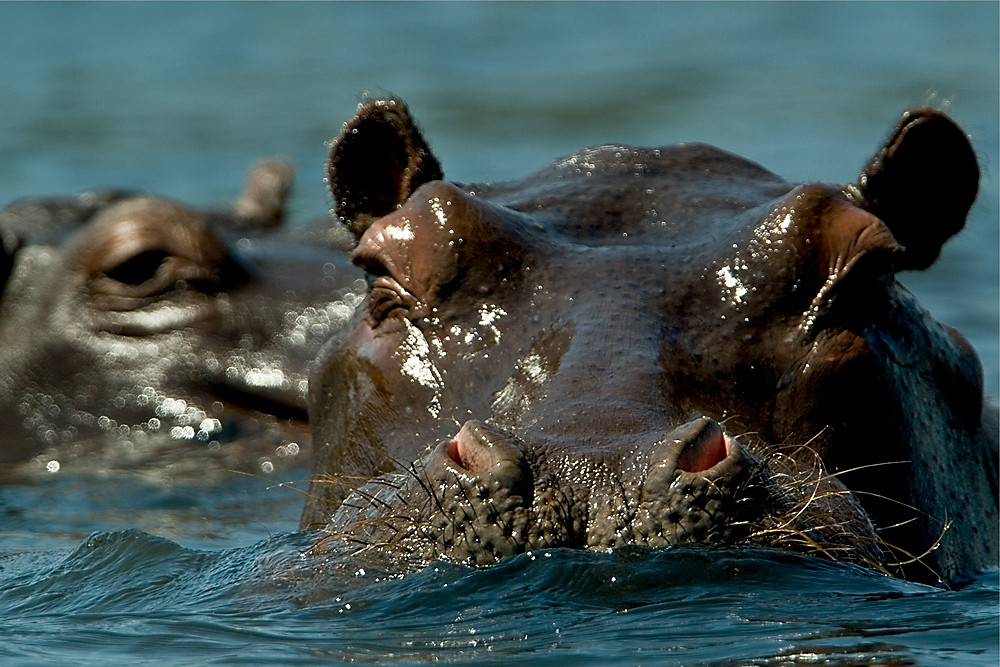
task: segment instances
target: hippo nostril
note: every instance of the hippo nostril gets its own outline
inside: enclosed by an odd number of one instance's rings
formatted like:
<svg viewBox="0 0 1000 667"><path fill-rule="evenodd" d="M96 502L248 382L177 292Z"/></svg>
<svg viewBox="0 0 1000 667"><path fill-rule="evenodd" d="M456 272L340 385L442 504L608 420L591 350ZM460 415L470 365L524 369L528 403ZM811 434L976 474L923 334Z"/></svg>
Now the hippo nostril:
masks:
<svg viewBox="0 0 1000 667"><path fill-rule="evenodd" d="M446 448L448 457L455 463L466 471L474 473L483 473L489 470L493 463L491 455L486 446L472 429L463 427L456 436L447 443Z"/></svg>
<svg viewBox="0 0 1000 667"><path fill-rule="evenodd" d="M463 469L470 472L485 472L489 467L488 456L486 461L482 461L483 456L477 456L474 446L470 448L469 444L456 437L447 443L447 453L450 459Z"/></svg>
<svg viewBox="0 0 1000 667"><path fill-rule="evenodd" d="M720 432L708 438L690 443L682 450L677 462L677 469L689 472L699 472L709 469L724 460L727 454L727 450L724 436Z"/></svg>
<svg viewBox="0 0 1000 667"><path fill-rule="evenodd" d="M697 434L685 444L677 459L676 468L681 471L692 472L699 472L710 469L724 460L728 454L728 448L723 431L717 423L705 419L699 426Z"/></svg>
<svg viewBox="0 0 1000 667"><path fill-rule="evenodd" d="M484 423L470 420L463 425L457 434L449 440L441 442L430 454L426 469L431 479L468 486L463 493L470 493L474 485L477 493L493 494L502 488L505 495L530 498L533 481L531 471L522 452L523 443L511 434Z"/></svg>

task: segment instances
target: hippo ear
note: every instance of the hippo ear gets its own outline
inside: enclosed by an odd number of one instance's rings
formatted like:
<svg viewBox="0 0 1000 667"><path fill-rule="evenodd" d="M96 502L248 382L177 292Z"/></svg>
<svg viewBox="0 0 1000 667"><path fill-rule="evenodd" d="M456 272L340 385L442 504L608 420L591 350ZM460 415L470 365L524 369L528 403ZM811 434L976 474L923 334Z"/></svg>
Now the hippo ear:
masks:
<svg viewBox="0 0 1000 667"><path fill-rule="evenodd" d="M280 159L272 159L258 163L249 174L242 190L234 205L235 214L241 219L259 226L271 227L280 225L283 220L285 205L291 189L294 171L291 163Z"/></svg>
<svg viewBox="0 0 1000 667"><path fill-rule="evenodd" d="M900 269L925 269L935 261L944 242L962 229L978 190L979 170L975 154L966 135L950 118L935 110L923 108L906 111L885 146L875 155L860 177L859 188L864 198L863 206L884 221L905 250L897 265Z"/></svg>
<svg viewBox="0 0 1000 667"><path fill-rule="evenodd" d="M407 106L400 99L370 101L359 106L358 112L346 123L332 147L327 166L330 190L334 201L333 211L359 238L372 220L394 211L423 183L442 179L442 171L409 113Z"/></svg>

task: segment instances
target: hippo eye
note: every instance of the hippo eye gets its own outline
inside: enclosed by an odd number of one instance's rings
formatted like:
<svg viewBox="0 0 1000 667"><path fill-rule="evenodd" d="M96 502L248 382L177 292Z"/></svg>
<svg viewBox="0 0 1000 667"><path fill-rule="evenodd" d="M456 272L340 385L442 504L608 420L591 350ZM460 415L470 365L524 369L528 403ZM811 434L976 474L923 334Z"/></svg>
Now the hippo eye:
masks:
<svg viewBox="0 0 1000 667"><path fill-rule="evenodd" d="M110 279L129 285L139 286L154 278L168 257L167 253L161 250L151 250L141 253L124 262L104 274Z"/></svg>
<svg viewBox="0 0 1000 667"><path fill-rule="evenodd" d="M221 267L203 263L199 260L174 254L163 249L154 247L137 252L130 256L126 254L116 263L95 273L88 282L90 302L96 311L124 313L150 309L186 307L198 300L199 294L217 292L221 286Z"/></svg>
<svg viewBox="0 0 1000 667"><path fill-rule="evenodd" d="M409 292L396 280L386 275L376 276L371 285L368 312L372 325L376 327L391 321L398 323L405 319L411 319L417 311L418 299Z"/></svg>
<svg viewBox="0 0 1000 667"><path fill-rule="evenodd" d="M226 246L207 225L204 217L184 207L158 198L138 197L116 203L97 214L74 241L71 267L79 272L81 293L80 311L93 328L121 335L143 335L174 330L215 317L219 293L244 282L249 276L227 251Z"/></svg>
<svg viewBox="0 0 1000 667"><path fill-rule="evenodd" d="M147 299L157 298L182 286L204 291L213 291L212 286L217 280L216 267L206 266L195 260L175 255L159 249L143 251L96 275L91 282L92 294L96 297L102 296L116 298L116 305L102 303L97 305L106 306L116 310L141 307Z"/></svg>
<svg viewBox="0 0 1000 667"><path fill-rule="evenodd" d="M819 330L831 328L861 330L883 320L892 310L891 301L893 293L892 277L861 268L855 270L831 285L813 300L809 325L811 329Z"/></svg>

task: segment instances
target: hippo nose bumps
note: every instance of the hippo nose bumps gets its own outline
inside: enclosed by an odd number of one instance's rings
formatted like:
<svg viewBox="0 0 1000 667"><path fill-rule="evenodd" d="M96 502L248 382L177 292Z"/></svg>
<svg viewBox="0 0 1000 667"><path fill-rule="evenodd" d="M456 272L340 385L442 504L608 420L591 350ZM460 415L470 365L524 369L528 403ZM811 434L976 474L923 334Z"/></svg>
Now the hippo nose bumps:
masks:
<svg viewBox="0 0 1000 667"><path fill-rule="evenodd" d="M635 529L646 543L654 546L690 542L712 541L713 536L727 523L736 489L746 474L747 466L746 456L740 446L726 435L719 424L706 418L686 423L673 431L650 452L650 463L642 489Z"/></svg>
<svg viewBox="0 0 1000 667"><path fill-rule="evenodd" d="M441 554L456 560L478 564L487 564L523 551L528 547L527 529L533 494L533 476L517 440L508 434L480 422L470 421L465 423L453 438L438 445L430 454L424 472L428 490L434 495L436 510L429 523L427 536L441 549Z"/></svg>

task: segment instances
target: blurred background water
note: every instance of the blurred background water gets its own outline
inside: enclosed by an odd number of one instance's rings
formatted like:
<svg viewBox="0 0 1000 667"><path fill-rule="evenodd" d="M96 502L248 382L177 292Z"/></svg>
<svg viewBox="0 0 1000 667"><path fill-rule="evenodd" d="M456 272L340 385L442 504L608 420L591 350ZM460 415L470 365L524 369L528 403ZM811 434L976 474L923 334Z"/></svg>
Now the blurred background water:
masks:
<svg viewBox="0 0 1000 667"><path fill-rule="evenodd" d="M934 314L969 337L983 358L987 390L996 396L1000 384L998 154L1000 22L997 3L668 3L186 4L0 3L0 201L109 186L148 190L197 205L231 200L250 166L263 156L287 155L299 169L291 216L303 222L324 215L329 203L322 178L326 146L366 91L406 98L451 180L484 181L518 177L580 147L608 142L654 145L701 140L743 155L793 181L852 182L905 108L925 104L944 108L970 133L983 167L982 189L965 231L948 244L934 268L900 277ZM145 476L56 474L0 487L0 663L126 662L136 657L173 664L207 663L448 660L504 663L559 659L592 664L615 658L631 664L997 664L997 571L978 576L960 591L942 591L870 576L855 569L755 553L553 554L537 562L526 556L481 572L452 567L400 579L373 576L309 577L299 555L307 539L294 533L302 497L276 482L305 478L305 469L281 478L233 476L229 481L164 485Z"/></svg>

